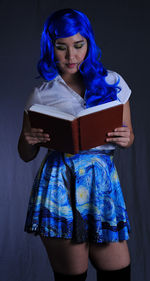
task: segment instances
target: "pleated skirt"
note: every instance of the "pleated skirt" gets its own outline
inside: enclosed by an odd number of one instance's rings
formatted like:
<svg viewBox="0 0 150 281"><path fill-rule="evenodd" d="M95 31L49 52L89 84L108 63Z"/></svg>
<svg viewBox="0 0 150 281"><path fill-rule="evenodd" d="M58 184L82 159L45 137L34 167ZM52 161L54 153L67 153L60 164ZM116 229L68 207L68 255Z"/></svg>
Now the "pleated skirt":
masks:
<svg viewBox="0 0 150 281"><path fill-rule="evenodd" d="M115 165L113 159L113 151L92 149L74 155L53 151L49 151L42 163L34 181L30 197L25 226L25 231L30 233L39 234L46 237L51 237L65 239L71 239L74 243L91 242L98 243L117 242L129 239L130 227L127 211Z"/></svg>

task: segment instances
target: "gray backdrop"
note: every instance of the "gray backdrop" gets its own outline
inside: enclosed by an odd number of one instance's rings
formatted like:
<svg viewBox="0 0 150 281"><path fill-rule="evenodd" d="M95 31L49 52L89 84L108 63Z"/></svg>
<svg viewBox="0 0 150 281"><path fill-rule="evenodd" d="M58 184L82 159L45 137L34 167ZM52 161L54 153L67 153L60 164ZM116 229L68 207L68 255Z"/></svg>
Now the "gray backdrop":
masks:
<svg viewBox="0 0 150 281"><path fill-rule="evenodd" d="M147 1L117 0L98 1L78 0L74 1L64 0L21 0L0 0L0 61L1 65L0 69L1 89L0 103L1 107L0 111L1 153L0 170L1 174L0 183L0 281L46 281L53 280L53 274L44 248L39 238L24 232L24 226L29 196L33 180L42 158L46 151L43 148L35 160L29 163L24 163L19 157L17 150L17 143L21 128L23 110L26 99L35 85L37 73L36 66L40 51L40 38L43 22L50 13L56 9L69 7L78 9L86 13L90 19L95 31L97 44L101 47L103 56L102 61L105 66L120 73L128 83L132 91L131 105L133 125L136 138L133 146L127 150L117 150L115 158L129 214L132 230L129 246L132 259L132 281L148 281L150 273L149 261L150 243L149 237L150 233L150 221L149 217L150 209L149 201L150 197L149 146L150 135L149 130L149 56L150 45L149 22L150 9ZM96 274L90 263L87 281L96 279Z"/></svg>

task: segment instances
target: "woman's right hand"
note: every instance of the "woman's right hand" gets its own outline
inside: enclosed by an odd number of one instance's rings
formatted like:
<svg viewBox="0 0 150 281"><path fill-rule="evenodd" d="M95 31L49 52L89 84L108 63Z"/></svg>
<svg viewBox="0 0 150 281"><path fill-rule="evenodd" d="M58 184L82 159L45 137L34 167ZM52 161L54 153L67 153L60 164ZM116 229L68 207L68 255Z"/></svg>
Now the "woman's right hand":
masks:
<svg viewBox="0 0 150 281"><path fill-rule="evenodd" d="M23 124L21 133L19 138L18 147L18 151L21 158L26 162L30 161L34 159L38 153L40 148L39 143L44 142L50 141L50 137L49 134L43 132L43 129L35 128L31 128L28 115L25 111L24 113Z"/></svg>
<svg viewBox="0 0 150 281"><path fill-rule="evenodd" d="M50 141L50 137L49 134L43 132L43 129L37 128L30 128L32 127L28 128L28 130L25 129L24 132L24 136L27 143L31 145L34 145L42 142L45 143L49 141Z"/></svg>

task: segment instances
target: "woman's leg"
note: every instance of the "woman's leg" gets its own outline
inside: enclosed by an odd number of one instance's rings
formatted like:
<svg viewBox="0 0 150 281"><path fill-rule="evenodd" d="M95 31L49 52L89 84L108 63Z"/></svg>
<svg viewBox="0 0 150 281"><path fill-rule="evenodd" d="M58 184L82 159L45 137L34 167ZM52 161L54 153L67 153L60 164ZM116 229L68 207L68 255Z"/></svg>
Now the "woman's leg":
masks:
<svg viewBox="0 0 150 281"><path fill-rule="evenodd" d="M72 243L71 240L60 239L54 238L50 238L42 237L41 235L41 239L46 249L49 259L51 265L54 272L55 278L55 280L59 280L62 279L63 281L63 277L64 275L64 280L69 280L67 276L72 276L72 279L70 277L70 281L71 280L74 280L74 276L79 276L78 280L85 280L88 267L88 260L89 248L87 243L77 244Z"/></svg>
<svg viewBox="0 0 150 281"><path fill-rule="evenodd" d="M121 241L123 242L115 242L102 244L90 243L89 246L89 256L92 263L96 265L95 266L101 269L108 270L115 270L123 268L129 265L130 263L130 256L127 243L126 241Z"/></svg>
<svg viewBox="0 0 150 281"><path fill-rule="evenodd" d="M121 242L113 243L99 244L95 244L91 243L89 246L89 257L91 262L96 269L97 271L97 280L99 281L100 280L104 281L106 280L110 280L110 278L114 278L114 280L119 281L130 280L130 256L126 240Z"/></svg>

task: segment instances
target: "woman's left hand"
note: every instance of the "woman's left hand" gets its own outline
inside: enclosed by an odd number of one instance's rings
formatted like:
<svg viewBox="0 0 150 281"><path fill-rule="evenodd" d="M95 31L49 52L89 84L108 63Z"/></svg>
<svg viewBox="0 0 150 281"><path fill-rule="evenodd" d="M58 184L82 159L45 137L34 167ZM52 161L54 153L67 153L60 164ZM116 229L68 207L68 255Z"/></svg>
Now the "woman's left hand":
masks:
<svg viewBox="0 0 150 281"><path fill-rule="evenodd" d="M130 143L131 138L131 134L130 130L127 126L123 126L123 127L116 128L113 132L109 132L107 135L106 141L109 142L114 143L122 147L128 147Z"/></svg>
<svg viewBox="0 0 150 281"><path fill-rule="evenodd" d="M126 148L127 147L131 146L134 140L134 135L131 122L130 105L128 100L124 105L123 108L123 122L124 126L116 128L113 132L108 132L106 139L106 142L109 143L109 142L117 144L118 146Z"/></svg>

